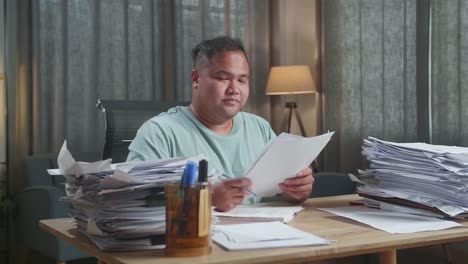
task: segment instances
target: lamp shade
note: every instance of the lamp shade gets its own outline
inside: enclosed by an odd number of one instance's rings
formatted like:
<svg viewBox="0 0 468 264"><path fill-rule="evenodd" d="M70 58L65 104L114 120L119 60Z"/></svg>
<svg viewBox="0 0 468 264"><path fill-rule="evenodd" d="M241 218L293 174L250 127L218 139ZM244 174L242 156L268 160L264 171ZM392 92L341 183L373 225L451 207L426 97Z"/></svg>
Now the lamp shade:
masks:
<svg viewBox="0 0 468 264"><path fill-rule="evenodd" d="M292 94L298 94L313 93L316 91L314 82L313 82L309 66L305 65L297 65L293 66L276 66L271 68L267 84L266 94L269 95Z"/></svg>

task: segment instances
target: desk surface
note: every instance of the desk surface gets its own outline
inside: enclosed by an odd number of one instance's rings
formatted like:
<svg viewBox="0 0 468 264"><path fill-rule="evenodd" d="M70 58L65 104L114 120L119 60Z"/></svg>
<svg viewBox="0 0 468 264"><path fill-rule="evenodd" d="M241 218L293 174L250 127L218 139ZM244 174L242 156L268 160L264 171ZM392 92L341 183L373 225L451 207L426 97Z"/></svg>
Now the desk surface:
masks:
<svg viewBox="0 0 468 264"><path fill-rule="evenodd" d="M322 246L312 246L274 249L231 251L227 251L214 244L212 254L207 256L183 258L166 258L163 250L128 252L102 252L89 240L75 230L74 220L70 218L43 220L40 221L40 226L45 230L107 263L131 263L148 264L164 258L164 263L287 263L325 259L370 253L381 253L381 263L395 263L396 259L395 250L400 249L468 240L468 221L458 221L466 227L461 227L438 231L433 231L410 234L390 234L351 220L328 213L316 210L317 207L334 207L347 205L349 201L359 199L358 195L345 195L332 197L308 199L303 205L305 209L289 225L333 241L332 245Z"/></svg>

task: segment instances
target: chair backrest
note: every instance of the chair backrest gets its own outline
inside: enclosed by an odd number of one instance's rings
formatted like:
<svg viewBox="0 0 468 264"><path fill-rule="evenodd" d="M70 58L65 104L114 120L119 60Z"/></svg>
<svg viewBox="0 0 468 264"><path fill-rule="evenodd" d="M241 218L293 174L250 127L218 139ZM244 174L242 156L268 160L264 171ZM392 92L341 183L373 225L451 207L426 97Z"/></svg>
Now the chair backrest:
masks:
<svg viewBox="0 0 468 264"><path fill-rule="evenodd" d="M112 158L112 163L123 162L126 160L128 153L128 146L134 138L137 131L144 122L153 117L161 113L166 111L170 108L180 105L185 106L189 105L189 102L173 102L151 101L127 100L100 100L99 98L96 107L104 114L105 124L105 141L102 153L102 159Z"/></svg>
<svg viewBox="0 0 468 264"><path fill-rule="evenodd" d="M50 176L47 172L47 169L57 168L56 160L57 156L56 154L40 154L42 155L28 156L26 157L24 162L25 182L25 186L46 185L56 185L54 177Z"/></svg>
<svg viewBox="0 0 468 264"><path fill-rule="evenodd" d="M352 194L356 192L356 184L350 180L349 176L343 173L327 172L322 172L314 174L314 180L315 178L313 189L310 197L319 197L334 196L339 195Z"/></svg>

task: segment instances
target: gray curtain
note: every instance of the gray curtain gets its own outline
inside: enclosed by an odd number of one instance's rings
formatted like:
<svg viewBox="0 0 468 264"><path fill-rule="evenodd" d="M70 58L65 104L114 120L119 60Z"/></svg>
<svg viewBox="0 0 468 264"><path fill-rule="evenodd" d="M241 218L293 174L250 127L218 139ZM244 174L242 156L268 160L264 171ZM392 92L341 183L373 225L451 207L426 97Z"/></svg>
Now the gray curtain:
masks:
<svg viewBox="0 0 468 264"><path fill-rule="evenodd" d="M431 58L431 82L432 98L431 102L432 114L432 142L435 144L456 145L468 147L468 2L463 0L432 0L432 13L431 32L432 36L431 43L432 47Z"/></svg>
<svg viewBox="0 0 468 264"><path fill-rule="evenodd" d="M36 10L37 35L33 40L37 58L37 82L34 86L37 96L33 113L38 121L33 128L34 138L34 152L46 152L58 150L64 139L68 140L70 148L74 151L98 151L102 141L102 122L95 108L96 98L113 99L187 101L191 99L191 84L190 80L191 64L191 48L203 39L221 35L229 35L240 38L245 42L251 59L254 76L262 80L253 79L253 96L248 107L257 110L256 101L264 102L264 95L257 98L255 88L262 89L269 69L269 60L263 53L268 54L268 47L259 54L258 48L249 44L269 45L268 11L263 15L256 10L269 10L269 1L226 1L212 0L208 1L132 0L79 0L65 1L41 0L34 3L32 10ZM251 21L263 34L259 34L246 25ZM268 109L259 109L258 113L268 118Z"/></svg>
<svg viewBox="0 0 468 264"><path fill-rule="evenodd" d="M21 175L21 161L25 155L52 152L57 152L65 138L72 152L82 152L100 153L104 136L102 115L95 109L96 99L115 99L185 101L191 98L191 48L201 40L220 35L229 35L243 39L251 65L251 96L245 110L258 114L269 120L271 109L269 99L264 93L270 64L270 1L224 0L72 0L68 1L50 0L7 0L7 32L9 39L6 48L9 62L7 72L11 77L8 84L8 160L9 175ZM18 190L21 186L21 177L11 177L11 190Z"/></svg>
<svg viewBox="0 0 468 264"><path fill-rule="evenodd" d="M325 150L323 157L323 167L325 171L355 172L357 168L364 168L367 164L360 153L363 138L370 136L392 141L405 142L418 140L417 135L418 118L417 114L416 77L416 1L392 0L322 0L323 38L323 125L324 131L331 130L336 132L334 137Z"/></svg>
<svg viewBox="0 0 468 264"><path fill-rule="evenodd" d="M370 0L336 1L323 1L323 20L324 66L323 70L324 92L324 129L337 130L337 134L325 151L324 160L325 170L334 170L347 172L366 167L367 163L360 154L360 146L363 138L373 136L392 141L422 141L436 144L468 146L468 75L468 2L461 0L376 1ZM431 17L430 23L425 21L425 17ZM427 32L427 38L423 35Z"/></svg>

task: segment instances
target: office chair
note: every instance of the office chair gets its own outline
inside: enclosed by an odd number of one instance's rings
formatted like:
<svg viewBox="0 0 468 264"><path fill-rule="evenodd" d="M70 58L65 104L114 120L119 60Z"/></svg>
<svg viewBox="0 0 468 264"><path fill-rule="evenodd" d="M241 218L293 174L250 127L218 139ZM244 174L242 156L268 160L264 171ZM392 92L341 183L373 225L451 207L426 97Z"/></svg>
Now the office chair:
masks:
<svg viewBox="0 0 468 264"><path fill-rule="evenodd" d="M152 101L128 100L104 100L98 99L96 106L104 116L105 138L105 142L102 151L102 159L112 158L112 163L125 162L128 155L128 147L135 136L137 131L145 121L171 108L179 105L188 106L191 102L174 102Z"/></svg>
<svg viewBox="0 0 468 264"><path fill-rule="evenodd" d="M314 183L312 192L310 196L311 198L341 195L350 194L356 193L356 184L350 180L349 176L343 173L331 172L320 172L314 174Z"/></svg>

